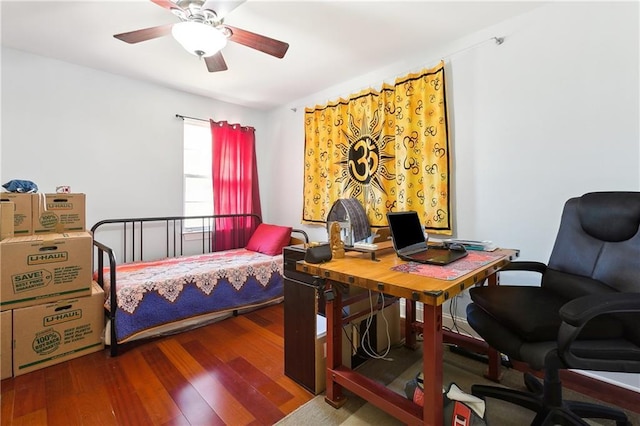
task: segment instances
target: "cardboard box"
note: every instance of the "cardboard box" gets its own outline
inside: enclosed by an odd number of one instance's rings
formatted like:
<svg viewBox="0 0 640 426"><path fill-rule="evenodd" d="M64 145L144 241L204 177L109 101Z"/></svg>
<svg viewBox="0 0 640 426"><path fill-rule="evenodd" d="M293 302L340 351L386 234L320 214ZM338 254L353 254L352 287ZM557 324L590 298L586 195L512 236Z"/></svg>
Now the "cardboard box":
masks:
<svg viewBox="0 0 640 426"><path fill-rule="evenodd" d="M0 241L0 305L0 310L13 309L65 298L85 296L91 294L92 269L92 236L88 231L71 233L34 235L10 238Z"/></svg>
<svg viewBox="0 0 640 426"><path fill-rule="evenodd" d="M14 236L14 217L15 203L8 201L0 201L0 240Z"/></svg>
<svg viewBox="0 0 640 426"><path fill-rule="evenodd" d="M103 331L104 327L104 293L102 289L97 283L93 282L91 296L65 300L13 310L13 375L17 376L104 349Z"/></svg>
<svg viewBox="0 0 640 426"><path fill-rule="evenodd" d="M13 311L9 310L0 313L0 379L12 377L13 366L12 349L12 315Z"/></svg>
<svg viewBox="0 0 640 426"><path fill-rule="evenodd" d="M33 233L32 218L33 214L32 209L32 194L12 193L4 192L0 194L0 201L10 202L14 202L14 236L30 235Z"/></svg>
<svg viewBox="0 0 640 426"><path fill-rule="evenodd" d="M401 343L400 316L399 301L384 308L384 318L381 311L377 311L375 318L376 325L375 330L377 343L375 351L380 354L384 353L389 345L395 346ZM327 355L326 330L327 326L325 317L317 314L316 319L315 364L315 388L311 390L317 395L326 390L326 359ZM366 315L342 326L342 348L341 359L342 365L348 368L354 368L353 357L361 345L361 325L366 319Z"/></svg>
<svg viewBox="0 0 640 426"><path fill-rule="evenodd" d="M32 213L33 233L38 234L56 232L54 233L69 232L77 232L86 230L86 219L85 194L53 193L55 194L32 194Z"/></svg>

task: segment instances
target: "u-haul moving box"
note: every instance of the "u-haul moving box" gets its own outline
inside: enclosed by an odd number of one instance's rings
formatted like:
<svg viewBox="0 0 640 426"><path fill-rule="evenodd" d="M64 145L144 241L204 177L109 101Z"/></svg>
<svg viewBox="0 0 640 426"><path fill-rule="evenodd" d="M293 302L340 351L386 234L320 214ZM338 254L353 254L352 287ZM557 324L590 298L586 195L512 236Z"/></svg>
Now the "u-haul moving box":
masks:
<svg viewBox="0 0 640 426"><path fill-rule="evenodd" d="M85 221L86 210L85 205L85 194L78 193L72 194L55 194L32 194L32 211L33 233L37 234L55 232L73 232L82 231L86 230Z"/></svg>
<svg viewBox="0 0 640 426"><path fill-rule="evenodd" d="M91 294L92 269L92 236L88 231L59 234L44 234L10 238L0 241L0 296L0 310L13 309L65 298L85 296Z"/></svg>
<svg viewBox="0 0 640 426"><path fill-rule="evenodd" d="M13 373L17 376L52 365L104 349L103 331L104 327L104 292L98 284L93 281L91 296L65 300L13 310Z"/></svg>
<svg viewBox="0 0 640 426"><path fill-rule="evenodd" d="M14 202L14 236L18 236L29 235L33 233L32 218L33 214L32 209L32 194L14 193L2 192L4 193L0 193L0 201Z"/></svg>
<svg viewBox="0 0 640 426"><path fill-rule="evenodd" d="M0 313L0 332L1 330L0 339L0 379L4 379L12 376L12 312L14 311L8 310Z"/></svg>
<svg viewBox="0 0 640 426"><path fill-rule="evenodd" d="M13 202L5 201L0 201L0 240L14 236L14 215L15 205Z"/></svg>

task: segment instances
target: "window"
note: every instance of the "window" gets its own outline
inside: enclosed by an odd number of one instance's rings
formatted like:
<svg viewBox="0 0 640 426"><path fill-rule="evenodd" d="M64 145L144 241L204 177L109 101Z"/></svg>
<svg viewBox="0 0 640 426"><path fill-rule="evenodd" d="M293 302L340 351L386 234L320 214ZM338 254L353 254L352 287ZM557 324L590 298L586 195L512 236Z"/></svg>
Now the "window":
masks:
<svg viewBox="0 0 640 426"><path fill-rule="evenodd" d="M191 120L184 118L184 125L184 212L185 216L213 215L212 163L211 144L211 131L209 122ZM202 231L203 225L201 220L185 221L185 231Z"/></svg>

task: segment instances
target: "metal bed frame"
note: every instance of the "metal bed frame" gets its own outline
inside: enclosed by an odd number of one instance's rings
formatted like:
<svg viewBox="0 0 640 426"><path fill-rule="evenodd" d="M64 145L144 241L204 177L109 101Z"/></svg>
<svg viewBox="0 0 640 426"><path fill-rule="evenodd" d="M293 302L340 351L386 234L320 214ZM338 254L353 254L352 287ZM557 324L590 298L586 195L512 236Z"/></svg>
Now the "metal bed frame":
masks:
<svg viewBox="0 0 640 426"><path fill-rule="evenodd" d="M229 231L237 246L231 248L242 248L247 244L248 237L242 238L241 231L250 236L262 221L260 216L253 214L225 214L221 215L185 216L154 217L114 219L101 220L90 228L93 235L94 257L97 264L97 282L104 289L104 277L105 257L109 267L110 293L111 309L105 313L111 321L110 337L111 341L110 352L112 357L117 355L119 346L116 336L117 288L116 283L116 268L117 264L115 252L112 248L95 239L96 231L108 228L120 236L122 255L122 263L127 263L145 260L145 232L153 228L154 235L158 235L159 231L164 228L165 249L163 253L165 257L180 257L185 255L185 248L184 235L191 235L195 241L199 240L200 254L212 253L217 251L216 236L219 220L225 221L225 231L232 224ZM185 223L187 221L198 220L201 224L196 232L190 233L185 233ZM302 234L302 242L309 243L309 238L305 231L298 229L292 229L292 233Z"/></svg>

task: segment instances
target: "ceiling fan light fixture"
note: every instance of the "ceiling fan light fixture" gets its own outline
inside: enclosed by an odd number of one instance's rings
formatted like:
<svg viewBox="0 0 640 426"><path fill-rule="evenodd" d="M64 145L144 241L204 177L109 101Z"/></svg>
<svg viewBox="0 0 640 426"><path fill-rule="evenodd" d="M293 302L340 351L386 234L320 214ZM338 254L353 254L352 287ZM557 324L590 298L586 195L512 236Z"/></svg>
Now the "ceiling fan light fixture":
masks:
<svg viewBox="0 0 640 426"><path fill-rule="evenodd" d="M172 34L176 41L182 45L185 50L199 57L208 57L214 55L226 46L227 38L217 29L212 26L198 22L188 21L184 21L173 25L172 30Z"/></svg>

